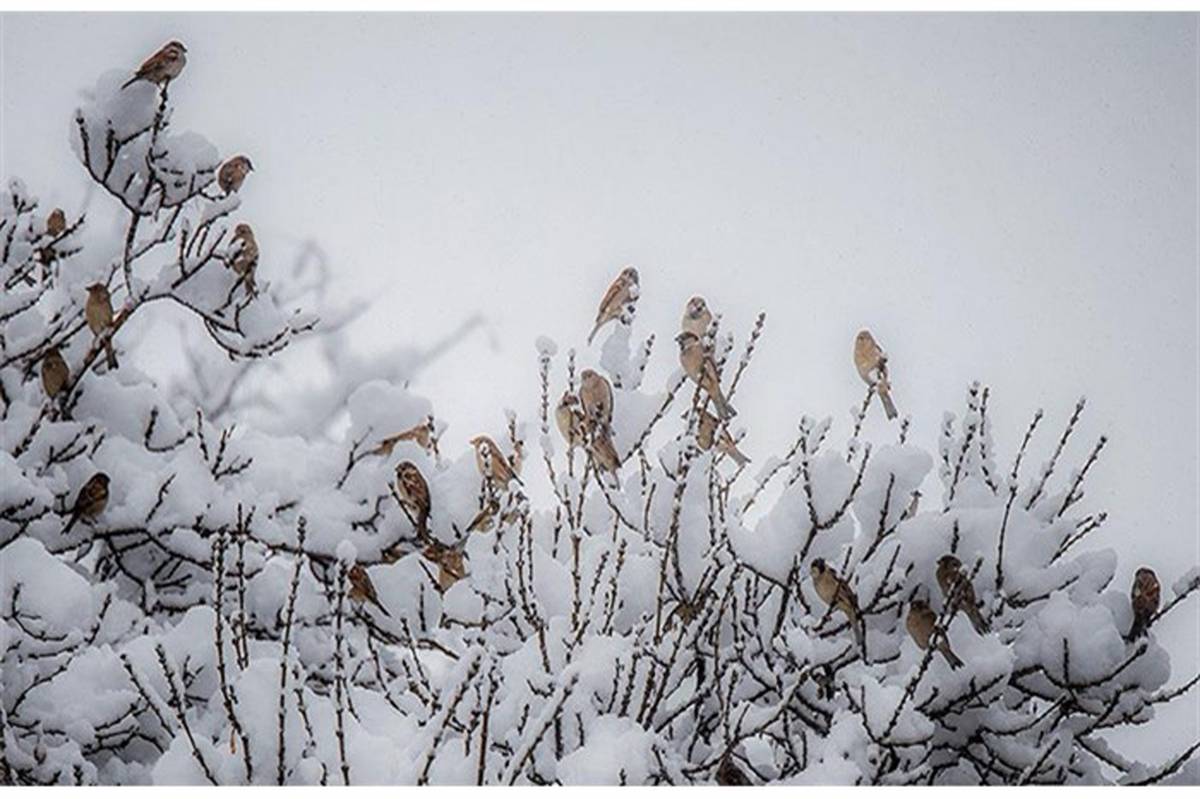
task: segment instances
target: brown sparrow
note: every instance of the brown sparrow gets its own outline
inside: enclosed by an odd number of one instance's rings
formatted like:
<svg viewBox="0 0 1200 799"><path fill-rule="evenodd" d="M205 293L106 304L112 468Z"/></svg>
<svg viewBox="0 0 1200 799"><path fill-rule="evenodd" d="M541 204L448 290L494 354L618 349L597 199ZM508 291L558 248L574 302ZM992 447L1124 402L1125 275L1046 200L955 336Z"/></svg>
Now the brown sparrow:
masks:
<svg viewBox="0 0 1200 799"><path fill-rule="evenodd" d="M1161 587L1155 572L1148 568L1142 567L1137 570L1131 591L1131 603L1134 619L1127 640L1133 641L1147 633L1151 621L1159 606L1161 597Z"/></svg>
<svg viewBox="0 0 1200 799"><path fill-rule="evenodd" d="M980 613L973 586L967 577L961 570L962 564L955 556L948 554L939 559L936 574L937 581L944 595L949 600L954 593L956 597L953 615L961 611L966 613L972 625L978 634L982 635L990 632L990 626Z"/></svg>
<svg viewBox="0 0 1200 799"><path fill-rule="evenodd" d="M709 397L714 403L720 417L726 421L736 415L736 411L726 400L721 390L719 373L711 356L706 353L700 340L693 332L681 332L676 338L680 347L680 362L685 372Z"/></svg>
<svg viewBox="0 0 1200 799"><path fill-rule="evenodd" d="M66 535L74 525L81 518L89 522L93 521L106 509L109 498L109 488L110 478L104 472L98 472L88 479L80 490L73 505L70 518L61 534Z"/></svg>
<svg viewBox="0 0 1200 799"><path fill-rule="evenodd" d="M251 161L245 155L237 155L224 162L220 167L217 173L217 183L226 196L239 191L246 177L254 169Z"/></svg>
<svg viewBox="0 0 1200 799"><path fill-rule="evenodd" d="M610 427L613 413L613 395L611 386L606 378L591 369L584 369L580 375L580 386L579 395L585 419L590 427L596 427L606 430Z"/></svg>
<svg viewBox="0 0 1200 799"><path fill-rule="evenodd" d="M62 208L54 208L48 216L46 222L46 231L49 236L56 238L63 234L67 227L66 217Z"/></svg>
<svg viewBox="0 0 1200 799"><path fill-rule="evenodd" d="M136 82L142 80L159 85L166 84L180 75L186 63L186 46L173 39L144 61L132 78L122 85L122 90Z"/></svg>
<svg viewBox="0 0 1200 799"><path fill-rule="evenodd" d="M878 394L888 419L894 419L897 415L897 410L890 396L890 384L887 367L887 355L882 350L867 330L860 330L856 337L854 351L854 361L857 370L864 382Z"/></svg>
<svg viewBox="0 0 1200 799"><path fill-rule="evenodd" d="M443 592L449 589L453 584L466 575L463 554L459 549L435 542L428 545L423 552L424 557L438 565L438 575L437 580L439 588Z"/></svg>
<svg viewBox="0 0 1200 799"><path fill-rule="evenodd" d="M694 295L687 303L681 323L681 331L691 333L702 340L708 332L712 322L713 316L702 297Z"/></svg>
<svg viewBox="0 0 1200 799"><path fill-rule="evenodd" d="M234 246L232 257L229 263L234 272L240 275L251 295L256 293L254 274L259 260L259 247L251 227L245 223L239 223L235 228L231 244Z"/></svg>
<svg viewBox="0 0 1200 799"><path fill-rule="evenodd" d="M111 340L114 317L109 290L103 283L96 282L87 287L88 297L85 307L85 316L89 328L96 338L102 340L106 355L107 364L109 369L117 369L117 361Z"/></svg>
<svg viewBox="0 0 1200 799"><path fill-rule="evenodd" d="M373 584L366 569L360 564L356 563L349 571L348 575L350 585L349 598L358 604L369 603L374 605L389 618L390 614L380 602Z"/></svg>
<svg viewBox="0 0 1200 799"><path fill-rule="evenodd" d="M834 607L845 615L861 648L864 646L865 631L857 599L853 591L846 582L837 575L836 571L820 557L811 562L810 568L816 592L826 604Z"/></svg>
<svg viewBox="0 0 1200 799"><path fill-rule="evenodd" d="M64 388L69 379L69 368L60 351L57 347L51 347L44 356L41 363L41 379L43 387L48 397L53 398Z"/></svg>
<svg viewBox="0 0 1200 799"><path fill-rule="evenodd" d="M579 398L574 394L568 391L563 394L555 412L555 418L557 426L569 449L581 446L585 443L585 421Z"/></svg>
<svg viewBox="0 0 1200 799"><path fill-rule="evenodd" d="M418 535L425 538L428 534L428 521L431 510L431 502L429 488L417 466L410 461L404 461L397 465L395 471L395 484L398 495L403 505L415 518Z"/></svg>
<svg viewBox="0 0 1200 799"><path fill-rule="evenodd" d="M923 650L928 650L931 640L934 636L937 618L936 614L925 600L915 599L911 604L906 619L906 628L914 642ZM943 632L938 631L937 640L937 648L952 669L957 669L964 665L960 658L953 652Z"/></svg>
<svg viewBox="0 0 1200 799"><path fill-rule="evenodd" d="M740 466L745 466L751 460L739 450L728 430L720 426L720 422L715 416L701 409L697 433L697 444L705 451L711 449L715 441L718 451L735 461Z"/></svg>
<svg viewBox="0 0 1200 799"><path fill-rule="evenodd" d="M382 440L379 445L372 450L372 454L388 457L399 442L412 441L429 453L434 453L434 420L431 415L424 421L406 430Z"/></svg>
<svg viewBox="0 0 1200 799"><path fill-rule="evenodd" d="M614 474L618 473L621 461L610 436L608 432L597 428L593 428L588 443L588 451L597 470Z"/></svg>
<svg viewBox="0 0 1200 799"><path fill-rule="evenodd" d="M599 329L608 322L620 317L627 307L633 305L638 297L639 283L639 273L634 267L627 267L619 275L610 286L603 297L598 310L594 326L586 341L590 345Z"/></svg>
<svg viewBox="0 0 1200 799"><path fill-rule="evenodd" d="M483 478L491 480L503 487L507 487L510 481L515 480L519 483L522 482L515 472L507 459L497 446L493 440L486 436L477 436L469 441L475 450L476 461L478 470Z"/></svg>

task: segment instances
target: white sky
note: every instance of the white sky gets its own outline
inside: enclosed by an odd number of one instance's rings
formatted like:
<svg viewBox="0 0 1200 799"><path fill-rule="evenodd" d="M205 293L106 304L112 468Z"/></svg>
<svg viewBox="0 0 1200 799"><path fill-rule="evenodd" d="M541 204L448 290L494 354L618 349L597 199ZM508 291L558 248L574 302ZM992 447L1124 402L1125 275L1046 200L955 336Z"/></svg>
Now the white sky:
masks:
<svg viewBox="0 0 1200 799"><path fill-rule="evenodd" d="M643 285L637 333L660 333L646 387L660 383L675 364L671 335L687 296L701 292L743 336L760 308L768 312L767 334L736 403L749 430L745 448L757 460L782 451L801 414L834 415L837 446L847 437L848 410L863 394L850 360L853 333L868 325L892 356L896 401L913 418L913 439L933 449L943 409L961 410L965 387L974 378L990 384L999 456L1009 460L1034 409L1046 408L1038 465L1080 393L1090 398L1070 467L1103 431L1112 436L1084 505L1111 513L1095 542L1121 551L1121 586L1140 562L1156 568L1166 585L1200 558L1197 495L1197 18L1191 15L446 15L70 15L0 16L0 177L21 176L45 201L76 208L84 181L66 146L70 112L101 71L135 64L170 37L187 42L190 64L173 90L178 128L200 130L225 152L247 151L257 168L243 192L243 212L257 230L269 278L272 251L290 256L300 239L316 238L344 276L343 293L376 301L354 332L368 352L401 342L430 343L478 309L489 324L414 382L451 426L444 444L460 448L477 430L500 427L505 406L533 419L536 390L535 336L581 347L601 293L622 265L638 265ZM1159 631L1173 642L1177 684L1200 668L1195 601ZM1180 747L1200 734L1196 691L1165 719ZM1147 758L1164 755L1164 740L1142 735L1128 744Z"/></svg>

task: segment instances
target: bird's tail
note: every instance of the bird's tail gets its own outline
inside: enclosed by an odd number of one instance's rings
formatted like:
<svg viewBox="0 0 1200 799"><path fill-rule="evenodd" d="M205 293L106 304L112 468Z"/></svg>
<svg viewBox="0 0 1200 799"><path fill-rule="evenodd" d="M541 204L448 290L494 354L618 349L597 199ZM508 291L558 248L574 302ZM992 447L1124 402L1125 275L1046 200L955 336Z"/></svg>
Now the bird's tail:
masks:
<svg viewBox="0 0 1200 799"><path fill-rule="evenodd" d="M876 389L888 419L894 419L898 414L897 409L890 395L890 387L885 379L877 384Z"/></svg>
<svg viewBox="0 0 1200 799"><path fill-rule="evenodd" d="M972 626L979 635L985 635L991 631L990 625L983 617L978 607L973 606L969 606L965 609Z"/></svg>
<svg viewBox="0 0 1200 799"><path fill-rule="evenodd" d="M67 535L79 519L81 514L78 512L74 512L63 529L60 535L64 537Z"/></svg>
<svg viewBox="0 0 1200 799"><path fill-rule="evenodd" d="M610 437L605 431L594 435L592 442L593 457L598 467L606 471L615 473L619 470L620 458Z"/></svg>
<svg viewBox="0 0 1200 799"><path fill-rule="evenodd" d="M587 339L587 344L590 346L592 343L595 336L600 328L602 323L597 322L591 331Z"/></svg>
<svg viewBox="0 0 1200 799"><path fill-rule="evenodd" d="M728 456L735 461L740 466L745 466L752 460L743 453L734 445L730 445L727 451Z"/></svg>
<svg viewBox="0 0 1200 799"><path fill-rule="evenodd" d="M382 604L377 598L372 598L372 603L387 617L391 618L391 614Z"/></svg>
<svg viewBox="0 0 1200 799"><path fill-rule="evenodd" d="M1132 643L1147 633L1148 627L1143 618L1135 616L1129 633L1126 638L1127 642Z"/></svg>
<svg viewBox="0 0 1200 799"><path fill-rule="evenodd" d="M961 668L966 664L953 652L948 644L943 641L939 647L939 650L946 660L952 670Z"/></svg>
<svg viewBox="0 0 1200 799"><path fill-rule="evenodd" d="M104 345L107 365L109 370L114 370L119 367L111 339L111 335L105 337Z"/></svg>
<svg viewBox="0 0 1200 799"><path fill-rule="evenodd" d="M719 414L723 420L727 421L737 415L737 412L718 389L711 397L717 409Z"/></svg>
<svg viewBox="0 0 1200 799"><path fill-rule="evenodd" d="M132 77L121 86L122 91L141 79L139 75L135 75Z"/></svg>

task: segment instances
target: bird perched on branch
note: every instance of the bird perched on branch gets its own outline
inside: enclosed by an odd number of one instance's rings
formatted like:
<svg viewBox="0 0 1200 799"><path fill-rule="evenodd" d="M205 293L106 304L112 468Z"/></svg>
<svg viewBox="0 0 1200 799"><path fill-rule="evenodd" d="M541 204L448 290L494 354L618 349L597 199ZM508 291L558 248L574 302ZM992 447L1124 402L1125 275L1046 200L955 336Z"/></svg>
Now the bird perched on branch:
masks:
<svg viewBox="0 0 1200 799"><path fill-rule="evenodd" d="M810 568L815 588L819 597L827 604L842 612L847 618L856 640L865 657L865 627L856 595L847 583L820 557L812 561Z"/></svg>
<svg viewBox="0 0 1200 799"><path fill-rule="evenodd" d="M108 503L110 479L108 475L99 471L86 481L77 495L71 511L70 519L61 534L65 536L80 519L90 522L95 520L106 508Z"/></svg>
<svg viewBox="0 0 1200 799"><path fill-rule="evenodd" d="M580 375L580 386L579 395L585 420L589 426L596 426L607 430L611 425L614 405L612 389L608 379L591 369L584 369Z"/></svg>
<svg viewBox="0 0 1200 799"><path fill-rule="evenodd" d="M47 217L46 224L46 233L50 236L56 238L62 235L65 231L67 227L65 212L60 208L55 207Z"/></svg>
<svg viewBox="0 0 1200 799"><path fill-rule="evenodd" d="M87 286L88 297L85 307L85 316L89 328L96 338L102 342L105 350L107 364L109 369L116 369L118 365L112 342L114 315L109 290L105 284L97 282Z"/></svg>
<svg viewBox="0 0 1200 799"><path fill-rule="evenodd" d="M158 85L165 85L180 75L186 63L186 47L177 40L172 40L166 44L142 63L132 78L122 85L122 90L136 82L143 80Z"/></svg>
<svg viewBox="0 0 1200 799"><path fill-rule="evenodd" d="M374 605L385 615L390 617L390 614L378 599L377 593L366 569L360 564L356 563L348 572L350 588L348 595L351 600L359 604L369 603Z"/></svg>
<svg viewBox="0 0 1200 799"><path fill-rule="evenodd" d="M708 333L713 317L703 297L693 296L687 303L681 322L681 331L691 333L701 339Z"/></svg>
<svg viewBox="0 0 1200 799"><path fill-rule="evenodd" d="M739 450L728 430L721 426L720 420L705 410L701 410L699 418L697 434L697 443L705 451L710 450L715 443L718 451L735 461L740 466L744 466L750 462L750 458Z"/></svg>
<svg viewBox="0 0 1200 799"><path fill-rule="evenodd" d="M69 379L69 368L59 349L55 347L50 347L43 357L41 364L41 381L47 396L53 399L62 391Z"/></svg>
<svg viewBox="0 0 1200 799"><path fill-rule="evenodd" d="M1159 607L1161 596L1161 589L1159 581L1154 571L1145 567L1137 569L1131 590L1131 604L1133 612L1133 621L1127 640L1131 642L1146 634L1153 618Z"/></svg>
<svg viewBox="0 0 1200 799"><path fill-rule="evenodd" d="M233 271L241 277L241 281L245 283L248 291L252 296L256 294L256 288L254 275L259 259L259 247L252 229L247 223L239 223L235 228L231 243L232 249L232 255L228 262Z"/></svg>
<svg viewBox="0 0 1200 799"><path fill-rule="evenodd" d="M586 341L590 345L599 329L608 322L620 317L625 313L627 308L631 310L638 297L639 285L639 275L637 269L628 266L618 276L610 286L603 297L598 310L594 326Z"/></svg>
<svg viewBox="0 0 1200 799"><path fill-rule="evenodd" d="M414 516L418 534L421 538L428 537L428 520L431 509L431 501L428 485L417 466L410 461L404 461L397 465L395 471L395 486L402 505Z"/></svg>
<svg viewBox="0 0 1200 799"><path fill-rule="evenodd" d="M558 428L569 449L584 445L586 440L585 425L585 419L579 398L569 391L565 391L555 411L555 419Z"/></svg>
<svg viewBox="0 0 1200 799"><path fill-rule="evenodd" d="M436 454L436 440L434 436L435 430L434 418L430 415L426 420L408 429L389 437L385 438L372 450L372 454L383 456L389 456L397 444L406 441L414 442L423 449L431 454Z"/></svg>
<svg viewBox="0 0 1200 799"><path fill-rule="evenodd" d="M939 559L936 574L937 581L946 599L953 603L952 616L960 611L965 612L976 632L981 635L990 632L990 626L980 611L973 586L967 575L962 572L962 565L959 559L953 555L947 554Z"/></svg>
<svg viewBox="0 0 1200 799"><path fill-rule="evenodd" d="M888 419L894 419L898 413L890 395L891 386L888 375L887 357L868 330L860 330L856 336L854 352L854 362L860 376L869 387L879 396Z"/></svg>
<svg viewBox="0 0 1200 799"><path fill-rule="evenodd" d="M481 435L471 439L470 443L474 447L477 466L480 473L485 479L489 479L503 487L507 487L512 480L523 484L510 463L492 439Z"/></svg>
<svg viewBox="0 0 1200 799"><path fill-rule="evenodd" d="M936 629L937 616L925 600L915 599L911 604L906 619L906 628L915 643L923 650L928 650L931 642L936 637L936 647L952 669L958 669L964 665L962 660L953 652L943 631Z"/></svg>
<svg viewBox="0 0 1200 799"><path fill-rule="evenodd" d="M708 396L714 403L721 419L727 420L736 415L736 411L725 399L720 386L720 377L714 361L710 355L706 353L700 340L693 332L681 332L676 338L680 347L680 362L685 372Z"/></svg>
<svg viewBox="0 0 1200 799"><path fill-rule="evenodd" d="M619 471L621 460L609 432L598 428L593 428L589 433L588 450L594 467L599 471L607 472L616 475Z"/></svg>
<svg viewBox="0 0 1200 799"><path fill-rule="evenodd" d="M437 565L438 569L437 583L440 590L444 592L450 588L453 584L466 575L463 552L456 547L448 546L439 542L431 542L423 551L424 557Z"/></svg>
<svg viewBox="0 0 1200 799"><path fill-rule="evenodd" d="M226 196L238 192L243 184L246 177L254 168L249 158L243 155L237 155L224 162L220 167L217 173L217 184Z"/></svg>

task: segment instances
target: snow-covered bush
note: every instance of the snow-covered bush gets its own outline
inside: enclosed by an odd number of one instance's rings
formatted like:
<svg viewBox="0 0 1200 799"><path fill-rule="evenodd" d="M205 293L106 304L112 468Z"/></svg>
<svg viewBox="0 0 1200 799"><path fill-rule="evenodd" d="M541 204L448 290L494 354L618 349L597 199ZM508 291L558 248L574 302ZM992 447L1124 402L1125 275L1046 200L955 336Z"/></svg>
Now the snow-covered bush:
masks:
<svg viewBox="0 0 1200 799"><path fill-rule="evenodd" d="M636 303L603 330L596 357L538 340L541 407L512 416L473 451L441 452L432 405L405 388L416 354L372 372L381 359L354 360L337 338L346 313L319 322L293 306L323 300L304 267L285 275L267 251L247 278L240 198L217 186L218 150L196 135L172 131L169 89L105 74L73 122L75 156L125 219L124 231L85 242L83 217L52 214L15 180L0 198L0 646L0 775L6 783L376 784L381 783L1075 783L1160 781L1177 771L1198 748L1181 741L1163 764L1132 763L1106 743L1105 730L1149 721L1158 705L1182 696L1197 680L1168 688L1169 660L1153 634L1127 642L1132 619L1128 587L1113 584L1115 555L1084 547L1106 516L1082 510L1083 485L1106 439L1064 480L1063 453L1084 408L1078 403L1049 462L1031 471L1023 458L1044 417L1038 412L1009 467L996 461L985 387L971 385L963 418L946 417L935 458L909 440L906 420L892 441L869 444L859 437L873 394L855 411L845 451L831 447L832 420L805 418L779 455L742 465L727 450L742 432L737 419L714 434L701 391L678 368L665 387L642 386L647 362L664 354L651 336L633 343ZM161 386L120 356L138 348L125 323L150 305L175 305L186 325L186 378ZM611 423L594 427L570 448L555 427L560 396L577 392L585 365L612 383ZM326 392L273 392L261 369L298 338L319 342L334 379ZM706 339L733 399L765 326L761 316L742 347L716 321ZM978 600L984 634L958 612L967 583L940 589L937 562L953 553ZM828 607L809 576L818 558L834 570L854 599ZM913 600L926 600L936 613L928 651L905 632ZM417 501L393 480L400 463L412 463L428 486L428 533ZM97 335L89 325L89 285L107 286L116 312ZM1178 577L1156 620L1200 587L1198 569ZM589 454L606 434L622 462L616 473L594 469ZM108 475L107 503L78 502L81 489L98 473ZM67 364L67 380L42 379L56 351ZM533 481L547 481L553 500L539 508L530 498ZM957 669L936 653L945 645L965 663Z"/></svg>

